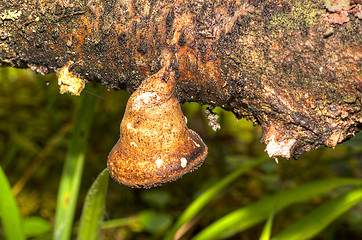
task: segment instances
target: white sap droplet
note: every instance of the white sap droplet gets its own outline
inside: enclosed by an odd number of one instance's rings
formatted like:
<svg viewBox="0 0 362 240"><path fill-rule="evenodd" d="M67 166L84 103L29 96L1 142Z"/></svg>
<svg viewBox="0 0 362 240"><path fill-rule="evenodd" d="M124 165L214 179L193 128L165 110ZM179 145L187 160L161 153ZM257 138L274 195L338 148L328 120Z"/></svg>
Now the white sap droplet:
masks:
<svg viewBox="0 0 362 240"><path fill-rule="evenodd" d="M135 147L139 147L138 146L135 142L131 142L130 145Z"/></svg>
<svg viewBox="0 0 362 240"><path fill-rule="evenodd" d="M192 140L196 147L200 147L200 145L193 140Z"/></svg>
<svg viewBox="0 0 362 240"><path fill-rule="evenodd" d="M179 159L181 160L181 167L184 168L187 166L187 160L188 159L184 158Z"/></svg>
<svg viewBox="0 0 362 240"><path fill-rule="evenodd" d="M160 158L156 160L156 164L159 169L163 163L163 159L160 159Z"/></svg>

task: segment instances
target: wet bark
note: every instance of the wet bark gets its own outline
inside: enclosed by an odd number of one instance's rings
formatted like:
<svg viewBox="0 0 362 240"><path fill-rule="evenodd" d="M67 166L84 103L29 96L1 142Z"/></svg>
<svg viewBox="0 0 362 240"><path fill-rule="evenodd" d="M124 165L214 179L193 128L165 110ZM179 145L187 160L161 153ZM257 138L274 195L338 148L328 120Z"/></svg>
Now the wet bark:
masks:
<svg viewBox="0 0 362 240"><path fill-rule="evenodd" d="M0 6L0 65L31 69L44 74L66 68L69 73L87 81L96 81L112 89L122 89L133 92L145 78L159 71L168 61L177 74L176 93L179 102L194 101L214 107L219 106L234 113L237 118L246 118L263 127L263 140L267 145L266 150L271 157L298 157L303 153L322 145L333 146L351 137L362 128L362 83L361 64L362 50L361 1L332 2L319 0L286 1L232 0L223 1L201 0L132 0L27 0L2 0Z"/></svg>

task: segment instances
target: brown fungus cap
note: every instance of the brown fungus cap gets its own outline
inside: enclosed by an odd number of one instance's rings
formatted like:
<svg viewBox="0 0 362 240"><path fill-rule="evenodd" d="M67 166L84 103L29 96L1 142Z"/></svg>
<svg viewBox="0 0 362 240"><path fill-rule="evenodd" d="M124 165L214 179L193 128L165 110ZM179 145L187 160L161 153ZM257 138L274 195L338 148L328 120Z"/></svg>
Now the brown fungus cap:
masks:
<svg viewBox="0 0 362 240"><path fill-rule="evenodd" d="M174 94L175 84L175 73L164 68L160 71L146 79L140 86L131 96L127 104L126 111L120 126L120 137L117 143L113 148L108 157L108 169L112 177L121 183L131 187L141 187L148 188L157 186L163 183L175 180L199 167L203 162L207 154L207 148L198 134L187 128L186 121L179 104Z"/></svg>

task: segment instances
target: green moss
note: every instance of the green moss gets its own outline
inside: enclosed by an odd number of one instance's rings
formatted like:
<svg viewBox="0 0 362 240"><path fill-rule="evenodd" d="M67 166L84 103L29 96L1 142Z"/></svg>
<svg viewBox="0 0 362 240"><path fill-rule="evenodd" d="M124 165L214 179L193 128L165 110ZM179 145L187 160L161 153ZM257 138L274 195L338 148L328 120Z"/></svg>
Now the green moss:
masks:
<svg viewBox="0 0 362 240"><path fill-rule="evenodd" d="M317 7L317 4L310 1L294 1L296 0L290 2L291 6L292 6L290 11L282 11L278 12L274 15L269 23L269 28L291 30L297 30L301 28L301 26L305 26L315 25L318 21L317 15L319 11Z"/></svg>
<svg viewBox="0 0 362 240"><path fill-rule="evenodd" d="M351 104L355 102L356 102L357 98L355 95L349 94L347 95L343 98L343 101L346 103L351 103Z"/></svg>
<svg viewBox="0 0 362 240"><path fill-rule="evenodd" d="M360 32L360 21L351 21L347 24L345 24L340 27L340 31L337 33L340 38L345 42L347 42L356 46L358 46L362 44L362 40ZM350 45L347 45L343 47L347 47Z"/></svg>

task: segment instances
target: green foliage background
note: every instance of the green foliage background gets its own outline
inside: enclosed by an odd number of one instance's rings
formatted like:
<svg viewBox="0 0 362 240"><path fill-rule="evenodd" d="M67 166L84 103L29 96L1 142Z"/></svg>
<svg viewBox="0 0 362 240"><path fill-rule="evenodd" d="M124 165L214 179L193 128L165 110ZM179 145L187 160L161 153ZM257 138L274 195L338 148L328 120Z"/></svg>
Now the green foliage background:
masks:
<svg viewBox="0 0 362 240"><path fill-rule="evenodd" d="M76 192L73 214L75 218L69 217L71 238L90 239L89 234L99 225L99 233L95 231L95 239L147 239L172 239L175 235L185 239L209 239L201 237L214 226L214 231L221 231L221 239L260 239L268 239L288 230L297 233L309 222L317 235L312 239L358 239L362 234L362 204L359 198L362 174L362 135L358 134L351 140L334 149L320 148L304 155L298 161L279 159L279 164L268 158L261 143L261 129L244 120L237 121L233 115L220 109L215 110L220 116L221 130L215 133L207 124L207 119L203 113L206 107L193 103L186 103L182 105L190 128L198 132L208 146L209 154L203 166L179 180L157 188L145 190L133 189L118 184L103 173L91 188L93 182L106 166L107 155L119 137L119 126L129 94L122 91L108 90L90 83L80 97L60 94L55 75L37 75L29 71L6 68L0 70L0 164L11 189L21 216L19 226L27 237L33 239L51 239L56 237L56 211L60 211L58 188L65 175L63 167L72 154L69 146L80 144L74 149L80 151L77 156L84 155L83 163L78 166L83 172L75 173L81 182L79 189L73 184L69 184ZM241 228L240 218L234 218L236 222L223 230L221 223L225 216L229 217L247 209L253 210L247 220L260 219L248 227ZM9 237L6 232L6 219L10 218L2 211L0 203L0 239ZM76 132L86 128L90 124L88 139L83 139L87 145L84 151ZM297 192L297 188L316 181L321 193L313 195L312 188L305 188L305 192ZM84 105L88 106L89 116L79 121L78 112L84 110ZM299 196L307 198L300 202L296 201L289 205L282 204ZM333 220L320 230L322 217ZM267 206L273 201L279 202L281 207ZM12 215L16 219L16 210L9 211ZM326 213L337 214L333 219ZM321 189L332 183L334 187ZM338 214L328 209L341 210ZM6 183L1 189L6 193ZM15 219L7 222L17 224ZM103 202L106 206L103 215ZM0 197L1 204L6 201ZM299 219L303 224L297 225Z"/></svg>

